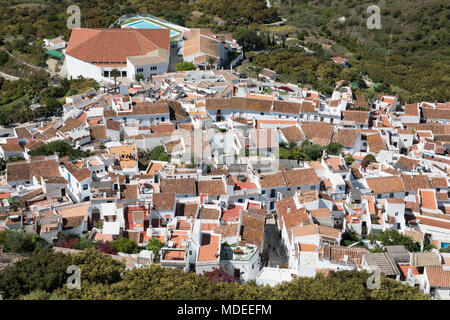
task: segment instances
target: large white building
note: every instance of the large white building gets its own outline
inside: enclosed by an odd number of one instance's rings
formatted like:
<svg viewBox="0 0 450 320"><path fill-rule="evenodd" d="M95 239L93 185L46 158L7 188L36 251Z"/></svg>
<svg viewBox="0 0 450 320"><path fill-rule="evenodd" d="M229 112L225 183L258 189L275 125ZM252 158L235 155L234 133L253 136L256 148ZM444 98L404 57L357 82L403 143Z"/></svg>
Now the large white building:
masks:
<svg viewBox="0 0 450 320"><path fill-rule="evenodd" d="M105 29L89 29L79 28L73 30L67 48L65 52L68 76L74 78L81 76L94 79L98 81L112 81L113 77L110 72L115 69L121 73L119 78L126 78L134 81L137 74L142 74L145 79L153 75L157 75L166 73L168 68L170 52L170 30L166 29L121 29L117 28Z"/></svg>

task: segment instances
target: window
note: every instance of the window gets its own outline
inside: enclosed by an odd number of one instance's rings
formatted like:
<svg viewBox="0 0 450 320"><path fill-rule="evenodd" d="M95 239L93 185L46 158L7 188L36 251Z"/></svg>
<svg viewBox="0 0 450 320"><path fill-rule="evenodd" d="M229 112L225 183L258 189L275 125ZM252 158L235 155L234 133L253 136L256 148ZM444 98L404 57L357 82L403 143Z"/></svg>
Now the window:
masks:
<svg viewBox="0 0 450 320"><path fill-rule="evenodd" d="M122 71L122 77L127 77L127 72L126 71Z"/></svg>
<svg viewBox="0 0 450 320"><path fill-rule="evenodd" d="M315 190L315 186L311 186L311 190Z"/></svg>
<svg viewBox="0 0 450 320"><path fill-rule="evenodd" d="M405 196L408 196L409 194L409 192L405 192Z"/></svg>
<svg viewBox="0 0 450 320"><path fill-rule="evenodd" d="M83 190L88 190L88 184L84 184L83 186Z"/></svg>
<svg viewBox="0 0 450 320"><path fill-rule="evenodd" d="M394 197L394 194L392 193L390 193L389 197L392 198Z"/></svg>
<svg viewBox="0 0 450 320"><path fill-rule="evenodd" d="M164 122L165 121L165 117L161 117L161 121Z"/></svg>
<svg viewBox="0 0 450 320"><path fill-rule="evenodd" d="M137 68L136 72L137 70L137 73L143 73L144 72L144 68Z"/></svg>
<svg viewBox="0 0 450 320"><path fill-rule="evenodd" d="M377 197L379 199L381 199L381 194L378 194Z"/></svg>
<svg viewBox="0 0 450 320"><path fill-rule="evenodd" d="M109 77L109 71L104 71L104 74L103 72L104 77Z"/></svg>

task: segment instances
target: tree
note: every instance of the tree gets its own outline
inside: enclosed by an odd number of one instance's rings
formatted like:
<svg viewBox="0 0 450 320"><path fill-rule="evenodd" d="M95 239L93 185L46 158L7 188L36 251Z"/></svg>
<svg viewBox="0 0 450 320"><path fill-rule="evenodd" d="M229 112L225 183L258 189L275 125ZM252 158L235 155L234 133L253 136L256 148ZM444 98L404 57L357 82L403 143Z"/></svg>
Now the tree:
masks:
<svg viewBox="0 0 450 320"><path fill-rule="evenodd" d="M215 63L216 60L213 58L208 58L207 61L209 70L210 69L211 69Z"/></svg>
<svg viewBox="0 0 450 320"><path fill-rule="evenodd" d="M5 65L8 61L9 60L9 56L6 51L1 50L0 53L0 66L1 66Z"/></svg>
<svg viewBox="0 0 450 320"><path fill-rule="evenodd" d="M21 231L6 230L0 233L0 248L7 252L26 253L31 253L37 251L48 251L48 244L42 239L39 236L26 233L27 232Z"/></svg>
<svg viewBox="0 0 450 320"><path fill-rule="evenodd" d="M151 150L150 155L151 160L162 161L170 162L170 157L165 151L164 146L160 146L162 145L158 146L157 146Z"/></svg>
<svg viewBox="0 0 450 320"><path fill-rule="evenodd" d="M386 230L377 235L377 239L381 242L383 246L400 245L404 245L407 250L411 252L416 252L420 251L420 243L413 241L412 238L411 238L400 233L396 230Z"/></svg>
<svg viewBox="0 0 450 320"><path fill-rule="evenodd" d="M250 29L244 26L238 28L234 34L234 37L236 40L242 47L244 51L248 51L261 49L263 46L263 42L262 40L256 32L256 31Z"/></svg>
<svg viewBox="0 0 450 320"><path fill-rule="evenodd" d="M160 250L164 247L164 243L162 243L159 239L155 238L151 238L148 245L148 249L152 251L156 255L158 255Z"/></svg>
<svg viewBox="0 0 450 320"><path fill-rule="evenodd" d="M363 167L367 167L370 163L372 163L376 162L376 160L374 156L370 154L367 154L363 159L361 163L362 168Z"/></svg>
<svg viewBox="0 0 450 320"><path fill-rule="evenodd" d="M104 254L93 248L90 248L82 251L79 253L73 256L73 264L80 268L81 278L81 282L82 286L84 281L106 284L111 284L121 280L121 274L125 268L125 262L113 259L110 255Z"/></svg>
<svg viewBox="0 0 450 320"><path fill-rule="evenodd" d="M233 276L232 276L227 273L221 268L214 268L213 270L208 272L203 272L205 273L201 274L210 280L214 281L227 282L231 282L235 281Z"/></svg>
<svg viewBox="0 0 450 320"><path fill-rule="evenodd" d="M234 281L220 270L215 270L202 275L171 268L165 268L155 264L147 267L138 268L125 272L121 281L108 285L96 283L82 283L82 290L68 290L64 288L54 292L68 299L152 299L195 300L199 299L222 300L252 300L256 299L265 300L273 299L280 300L334 300L407 299L411 300L420 299L429 299L429 295L423 294L419 289L382 276L380 290L371 290L367 288L367 280L370 274L366 272L354 271L330 271L327 276L319 273L315 278L301 277L272 287L268 286L258 286L253 282L241 284Z"/></svg>
<svg viewBox="0 0 450 320"><path fill-rule="evenodd" d="M83 250L91 248L96 248L96 244L91 240L89 239L88 235L86 235L81 237L78 243L78 248L79 250Z"/></svg>
<svg viewBox="0 0 450 320"><path fill-rule="evenodd" d="M61 141L53 141L29 152L29 155L34 156L43 155L48 156L56 154L60 157L69 156L71 160L79 159L84 158L90 156L90 151L85 152L81 150L77 149L73 149L67 142Z"/></svg>
<svg viewBox="0 0 450 320"><path fill-rule="evenodd" d="M101 242L100 241L97 245L97 249L101 252L108 254L112 254L110 255L116 254L116 249L110 244L106 242L105 243Z"/></svg>
<svg viewBox="0 0 450 320"><path fill-rule="evenodd" d="M351 165L354 161L353 157L351 156L353 155L348 155L344 157L344 159L346 163L347 166Z"/></svg>
<svg viewBox="0 0 450 320"><path fill-rule="evenodd" d="M196 65L191 62L184 61L176 64L176 71L183 71L196 70Z"/></svg>
<svg viewBox="0 0 450 320"><path fill-rule="evenodd" d="M49 292L61 287L66 283L68 276L66 272L68 267L72 264L72 258L68 255L60 253L43 252L35 255L28 259L22 260L7 268L0 274L0 292L3 291L5 298L17 297L21 295L25 295L37 289Z"/></svg>
<svg viewBox="0 0 450 320"><path fill-rule="evenodd" d="M50 98L45 101L46 106L46 114L45 112L46 117L49 116L55 115L58 112L62 110L62 104L55 98Z"/></svg>
<svg viewBox="0 0 450 320"><path fill-rule="evenodd" d="M142 81L143 79L144 81L144 75L141 73L137 73L135 76L135 80L138 82Z"/></svg>
<svg viewBox="0 0 450 320"><path fill-rule="evenodd" d="M330 85L334 85L335 81L339 77L340 69L335 63L331 61L327 61L327 62L320 64L317 70L317 74L320 78L323 83Z"/></svg>
<svg viewBox="0 0 450 320"><path fill-rule="evenodd" d="M306 146L305 146L303 150L304 156L305 156L305 160L309 161L314 160L314 161L321 157L322 155L323 149L324 148L320 146L315 144L310 144Z"/></svg>
<svg viewBox="0 0 450 320"><path fill-rule="evenodd" d="M115 69L111 70L110 74L114 79L114 86L117 87L117 83L116 81L117 77L120 77L121 76L121 72L119 70Z"/></svg>
<svg viewBox="0 0 450 320"><path fill-rule="evenodd" d="M39 289L37 289L25 295L18 296L18 300L63 300L66 298L62 295L54 294L52 294L46 291Z"/></svg>
<svg viewBox="0 0 450 320"><path fill-rule="evenodd" d="M138 250L138 246L136 242L130 239L122 237L119 238L110 244L118 251L116 252L130 253L134 253Z"/></svg>
<svg viewBox="0 0 450 320"><path fill-rule="evenodd" d="M328 154L334 155L338 155L341 149L342 149L342 145L338 143L334 142L333 142L326 146L326 150Z"/></svg>
<svg viewBox="0 0 450 320"><path fill-rule="evenodd" d="M355 230L347 230L343 235L341 242L343 246L349 246L354 243L357 242L361 242L361 237L358 234ZM363 243L359 243L361 244Z"/></svg>

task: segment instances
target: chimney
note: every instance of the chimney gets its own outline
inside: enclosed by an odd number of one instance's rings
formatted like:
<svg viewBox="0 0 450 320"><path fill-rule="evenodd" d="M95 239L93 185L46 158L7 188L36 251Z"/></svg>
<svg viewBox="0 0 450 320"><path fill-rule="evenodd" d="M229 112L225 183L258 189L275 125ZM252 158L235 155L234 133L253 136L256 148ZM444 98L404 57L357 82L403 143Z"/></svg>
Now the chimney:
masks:
<svg viewBox="0 0 450 320"><path fill-rule="evenodd" d="M207 197L208 199L208 194L202 193L200 195L200 203L205 204Z"/></svg>

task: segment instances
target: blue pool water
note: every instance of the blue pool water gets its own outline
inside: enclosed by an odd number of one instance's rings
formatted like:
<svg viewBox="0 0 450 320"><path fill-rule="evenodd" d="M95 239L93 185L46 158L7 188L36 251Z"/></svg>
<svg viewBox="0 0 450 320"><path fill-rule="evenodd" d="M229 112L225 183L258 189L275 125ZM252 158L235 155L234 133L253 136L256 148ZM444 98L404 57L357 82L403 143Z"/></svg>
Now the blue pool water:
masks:
<svg viewBox="0 0 450 320"><path fill-rule="evenodd" d="M450 243L442 242L441 243L441 248L444 248L450 246Z"/></svg>
<svg viewBox="0 0 450 320"><path fill-rule="evenodd" d="M151 22L147 20L141 20L136 22L135 22L128 25L129 27L133 27L143 29L163 29L165 28L161 26ZM177 35L177 34L175 31L171 30L170 31L170 37Z"/></svg>

